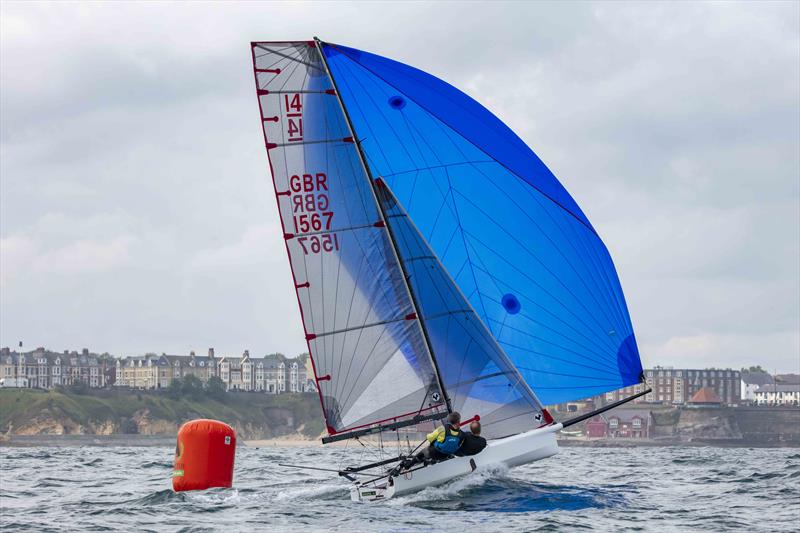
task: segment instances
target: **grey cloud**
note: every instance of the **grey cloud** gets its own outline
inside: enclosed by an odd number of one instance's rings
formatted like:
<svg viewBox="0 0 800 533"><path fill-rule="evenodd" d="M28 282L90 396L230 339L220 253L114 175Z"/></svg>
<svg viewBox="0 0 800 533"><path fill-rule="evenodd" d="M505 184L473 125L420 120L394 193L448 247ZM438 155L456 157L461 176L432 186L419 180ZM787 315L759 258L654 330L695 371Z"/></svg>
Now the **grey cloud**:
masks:
<svg viewBox="0 0 800 533"><path fill-rule="evenodd" d="M5 2L0 19L0 344L9 345L20 339L58 349L85 346L124 353L205 349L301 352L305 347L275 208L258 119L248 45L251 40L319 37L386 55L434 73L469 92L510 124L536 151L574 195L606 241L618 267L647 363L733 365L759 363L788 372L800 365L800 31L798 3L749 4L529 3L227 3L224 7L201 4L37 4Z"/></svg>

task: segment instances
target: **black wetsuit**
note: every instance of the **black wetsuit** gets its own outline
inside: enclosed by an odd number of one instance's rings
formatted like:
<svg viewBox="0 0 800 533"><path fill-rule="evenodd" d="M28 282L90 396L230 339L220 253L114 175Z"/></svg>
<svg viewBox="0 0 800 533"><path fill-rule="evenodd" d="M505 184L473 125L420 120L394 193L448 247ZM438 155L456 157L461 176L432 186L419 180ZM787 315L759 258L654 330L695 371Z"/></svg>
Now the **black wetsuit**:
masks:
<svg viewBox="0 0 800 533"><path fill-rule="evenodd" d="M466 456L475 455L481 452L486 447L487 443L483 437L474 435L470 433L464 433L464 438L462 443L455 455L458 456Z"/></svg>

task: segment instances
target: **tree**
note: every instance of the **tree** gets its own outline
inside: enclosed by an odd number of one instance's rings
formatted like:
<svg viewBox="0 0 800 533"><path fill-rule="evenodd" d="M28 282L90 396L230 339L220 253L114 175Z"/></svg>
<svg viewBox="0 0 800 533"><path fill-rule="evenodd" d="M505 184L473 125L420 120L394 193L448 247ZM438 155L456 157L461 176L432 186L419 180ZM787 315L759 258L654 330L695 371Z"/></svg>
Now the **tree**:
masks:
<svg viewBox="0 0 800 533"><path fill-rule="evenodd" d="M170 383L166 390L167 395L171 398L176 399L180 398L182 396L183 388L183 381L179 378L173 378Z"/></svg>
<svg viewBox="0 0 800 533"><path fill-rule="evenodd" d="M217 400L224 401L226 393L226 388L224 383L220 377L216 376L212 376L208 381L205 388L206 392L206 396Z"/></svg>
<svg viewBox="0 0 800 533"><path fill-rule="evenodd" d="M741 370L742 372L757 373L767 373L767 371L763 369L760 365L756 366L752 366L748 368L742 368Z"/></svg>
<svg viewBox="0 0 800 533"><path fill-rule="evenodd" d="M182 395L191 399L196 400L202 399L204 392L203 382L193 374L189 374L184 377L181 389Z"/></svg>

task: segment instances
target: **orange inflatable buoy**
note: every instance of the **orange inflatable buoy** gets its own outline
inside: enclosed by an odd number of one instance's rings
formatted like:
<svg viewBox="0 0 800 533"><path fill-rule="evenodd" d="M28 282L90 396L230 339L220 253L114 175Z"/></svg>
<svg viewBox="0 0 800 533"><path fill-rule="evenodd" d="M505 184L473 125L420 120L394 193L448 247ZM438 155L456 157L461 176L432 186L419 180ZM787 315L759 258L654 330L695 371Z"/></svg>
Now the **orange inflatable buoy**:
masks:
<svg viewBox="0 0 800 533"><path fill-rule="evenodd" d="M172 477L174 491L202 490L214 487L232 487L236 439L235 429L224 423L207 419L198 419L184 423L178 432L173 476Z"/></svg>

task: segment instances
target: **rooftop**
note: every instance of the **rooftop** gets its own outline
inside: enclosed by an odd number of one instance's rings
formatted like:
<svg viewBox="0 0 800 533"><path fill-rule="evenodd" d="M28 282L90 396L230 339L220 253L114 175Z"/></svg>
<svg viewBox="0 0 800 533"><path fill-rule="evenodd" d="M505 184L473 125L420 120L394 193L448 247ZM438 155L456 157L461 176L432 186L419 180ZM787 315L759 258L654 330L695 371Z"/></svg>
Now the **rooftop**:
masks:
<svg viewBox="0 0 800 533"><path fill-rule="evenodd" d="M741 378L744 383L752 385L761 385L774 383L773 377L769 374L765 372L744 372L741 374Z"/></svg>
<svg viewBox="0 0 800 533"><path fill-rule="evenodd" d="M719 404L723 403L713 388L709 387L703 387L694 394L691 399L689 403L700 404L700 403L711 404Z"/></svg>
<svg viewBox="0 0 800 533"><path fill-rule="evenodd" d="M783 393L790 392L800 392L800 383L789 384L785 383L783 384L769 384L760 386L755 392L760 393L783 392Z"/></svg>

